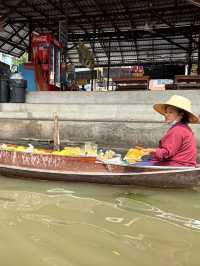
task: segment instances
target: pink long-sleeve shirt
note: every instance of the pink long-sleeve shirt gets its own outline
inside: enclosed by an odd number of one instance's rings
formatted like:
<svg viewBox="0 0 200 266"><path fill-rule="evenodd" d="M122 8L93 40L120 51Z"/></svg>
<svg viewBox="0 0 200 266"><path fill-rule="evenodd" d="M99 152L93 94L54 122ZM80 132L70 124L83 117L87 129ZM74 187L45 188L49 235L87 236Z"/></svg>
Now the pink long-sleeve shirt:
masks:
<svg viewBox="0 0 200 266"><path fill-rule="evenodd" d="M160 141L159 146L153 154L153 156L152 160L155 164L173 166L192 166L196 167L197 163L196 161L197 153L196 144L196 140L192 131L190 127L186 124L181 123L179 122L170 128Z"/></svg>

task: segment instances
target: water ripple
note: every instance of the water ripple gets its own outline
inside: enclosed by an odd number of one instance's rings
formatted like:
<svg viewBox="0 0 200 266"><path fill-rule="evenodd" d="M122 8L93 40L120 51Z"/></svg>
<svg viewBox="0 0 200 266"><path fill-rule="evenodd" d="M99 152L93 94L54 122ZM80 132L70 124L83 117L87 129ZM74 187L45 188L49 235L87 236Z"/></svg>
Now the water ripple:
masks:
<svg viewBox="0 0 200 266"><path fill-rule="evenodd" d="M144 202L136 200L132 200L125 198L120 197L122 198L116 198L117 202L116 206L123 209L129 210L133 210L143 214L144 215L149 217L158 219L164 222L170 223L176 226L178 226L182 227L186 229L193 230L200 232L200 220L182 216L169 212L165 212L165 211L159 208Z"/></svg>

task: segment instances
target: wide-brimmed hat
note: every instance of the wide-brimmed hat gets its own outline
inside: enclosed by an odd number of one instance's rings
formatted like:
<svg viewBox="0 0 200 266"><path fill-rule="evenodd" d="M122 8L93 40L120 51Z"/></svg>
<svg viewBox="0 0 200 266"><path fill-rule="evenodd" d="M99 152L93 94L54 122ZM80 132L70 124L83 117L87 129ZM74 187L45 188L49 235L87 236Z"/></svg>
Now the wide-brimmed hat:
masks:
<svg viewBox="0 0 200 266"><path fill-rule="evenodd" d="M191 101L187 98L182 96L177 95L173 95L167 102L163 103L159 103L154 105L153 108L158 112L163 115L164 115L166 111L166 107L169 106L173 106L178 108L187 112L189 116L189 122L192 123L197 123L199 122L199 118L198 117L192 110L192 105Z"/></svg>

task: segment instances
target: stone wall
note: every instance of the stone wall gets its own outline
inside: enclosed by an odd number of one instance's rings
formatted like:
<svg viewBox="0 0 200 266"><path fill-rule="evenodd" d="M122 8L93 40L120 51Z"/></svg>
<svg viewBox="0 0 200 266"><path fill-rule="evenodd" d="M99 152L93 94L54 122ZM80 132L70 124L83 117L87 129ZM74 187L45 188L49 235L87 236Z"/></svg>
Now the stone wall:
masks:
<svg viewBox="0 0 200 266"><path fill-rule="evenodd" d="M152 107L154 103L165 102L171 95L176 94L182 95L192 99L194 104L193 108L196 113L200 115L200 91L160 91L106 92L33 92L27 93L26 103L22 104L8 103L0 103L0 125L1 131L0 138L7 140L26 138L52 139L53 119L53 113L57 111L59 118L60 134L61 140L80 141L84 141L89 140L94 141L102 145L107 146L126 148L136 145L147 146L157 146L159 140L167 129L167 127L163 122L163 117L155 112ZM198 147L200 151L200 124L192 126L198 141Z"/></svg>

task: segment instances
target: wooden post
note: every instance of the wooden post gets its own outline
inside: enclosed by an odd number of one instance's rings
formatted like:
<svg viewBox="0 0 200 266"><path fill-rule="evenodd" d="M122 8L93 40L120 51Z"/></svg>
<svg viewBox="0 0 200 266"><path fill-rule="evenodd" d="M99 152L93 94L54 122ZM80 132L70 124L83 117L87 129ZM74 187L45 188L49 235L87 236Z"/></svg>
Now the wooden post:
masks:
<svg viewBox="0 0 200 266"><path fill-rule="evenodd" d="M56 113L54 113L54 123L53 134L54 150L60 150L60 138L59 131L58 118L58 114Z"/></svg>
<svg viewBox="0 0 200 266"><path fill-rule="evenodd" d="M198 55L197 68L197 75L200 75L200 34L199 32L198 45Z"/></svg>
<svg viewBox="0 0 200 266"><path fill-rule="evenodd" d="M32 55L32 29L33 31L32 27L32 23L30 21L29 26L29 37L28 52L28 60L29 62L33 60Z"/></svg>
<svg viewBox="0 0 200 266"><path fill-rule="evenodd" d="M107 91L109 90L109 86L110 82L109 84L110 77L110 73L111 59L110 61L111 53L111 38L109 38L108 53L108 60L107 75Z"/></svg>
<svg viewBox="0 0 200 266"><path fill-rule="evenodd" d="M189 41L188 56L187 60L188 66L188 75L191 75L192 65L192 51L193 53L192 48L192 38L190 38Z"/></svg>

